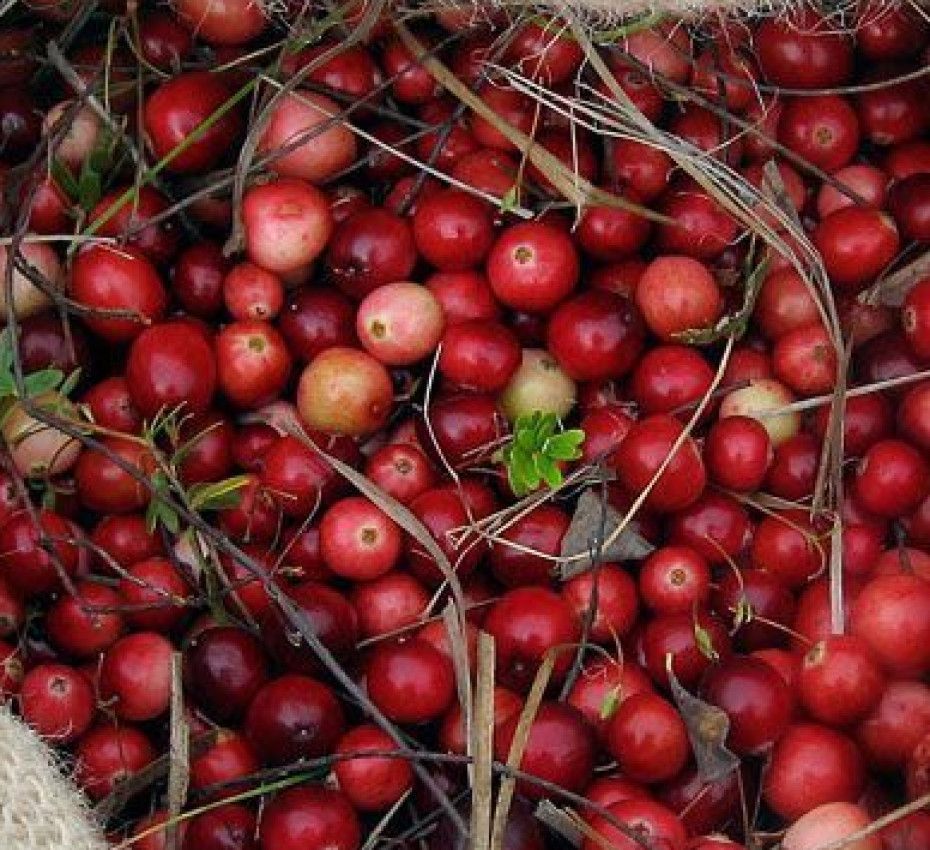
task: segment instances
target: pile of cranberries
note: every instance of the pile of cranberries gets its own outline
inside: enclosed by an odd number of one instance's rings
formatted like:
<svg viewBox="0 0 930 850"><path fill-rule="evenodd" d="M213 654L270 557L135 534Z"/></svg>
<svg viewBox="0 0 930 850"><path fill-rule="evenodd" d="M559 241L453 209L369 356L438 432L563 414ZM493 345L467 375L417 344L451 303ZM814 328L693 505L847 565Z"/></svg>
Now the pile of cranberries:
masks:
<svg viewBox="0 0 930 850"><path fill-rule="evenodd" d="M4 192L0 452L0 696L63 756L91 802L106 801L113 844L143 850L360 850L377 828L378 848L469 848L474 707L460 704L484 632L494 644L493 747L495 786L516 758L503 850L758 850L813 850L855 834L847 850L924 850L930 846L930 811L900 808L930 793L930 237L930 81L930 25L909 7L863 2L841 25L811 9L758 21L636 27L598 43L594 64L565 21L451 6L403 25L351 4L341 17L286 0L270 11L254 0L84 5L34 0L27 14L17 6L0 29L0 159ZM618 90L698 167L758 187L755 217L780 235L781 254L738 221L716 191L657 146L565 104L617 105ZM501 452L536 411L584 434L580 457L556 465L564 486L514 494ZM583 490L596 493L603 517L632 515L642 560L606 562L614 518L584 553L563 549L578 505ZM614 200L576 209L559 197L556 176L500 129L504 121ZM189 789L180 821L167 810L168 740L190 731ZM476 94L484 108L466 108L436 80L437 61ZM535 816L542 798L574 812L571 830ZM529 692L548 662L542 703L524 718Z"/></svg>

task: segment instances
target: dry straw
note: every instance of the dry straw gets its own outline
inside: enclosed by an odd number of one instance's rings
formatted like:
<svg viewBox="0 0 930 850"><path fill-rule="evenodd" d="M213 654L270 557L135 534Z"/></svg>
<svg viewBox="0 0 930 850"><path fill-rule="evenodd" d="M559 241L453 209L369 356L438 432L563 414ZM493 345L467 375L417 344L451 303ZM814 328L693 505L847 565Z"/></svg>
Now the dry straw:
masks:
<svg viewBox="0 0 930 850"><path fill-rule="evenodd" d="M105 850L106 844L87 807L85 798L77 791L66 775L64 766L51 749L6 708L0 706L0 846L6 850Z"/></svg>

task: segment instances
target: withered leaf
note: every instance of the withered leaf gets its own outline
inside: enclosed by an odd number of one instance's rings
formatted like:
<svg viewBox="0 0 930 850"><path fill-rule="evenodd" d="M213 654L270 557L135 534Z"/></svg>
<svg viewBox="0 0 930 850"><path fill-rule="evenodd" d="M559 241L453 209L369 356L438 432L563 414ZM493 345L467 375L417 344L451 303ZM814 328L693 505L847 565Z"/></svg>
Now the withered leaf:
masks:
<svg viewBox="0 0 930 850"><path fill-rule="evenodd" d="M685 723L691 743L699 776L706 782L717 782L739 767L740 759L726 747L725 743L729 730L730 722L725 712L718 707L710 704L691 694L680 684L669 662L667 666L672 696Z"/></svg>
<svg viewBox="0 0 930 850"><path fill-rule="evenodd" d="M597 487L591 487L581 493L570 525L563 538L560 555L566 558L581 555L587 556L560 566L560 578L566 580L586 571L592 567L591 553L597 550L599 542L606 542L613 532L623 520L623 516L610 505L602 503L602 496ZM639 527L635 520L630 522L616 540L601 549L600 557L603 562L617 562L627 560L641 560L650 554L654 548L639 532Z"/></svg>

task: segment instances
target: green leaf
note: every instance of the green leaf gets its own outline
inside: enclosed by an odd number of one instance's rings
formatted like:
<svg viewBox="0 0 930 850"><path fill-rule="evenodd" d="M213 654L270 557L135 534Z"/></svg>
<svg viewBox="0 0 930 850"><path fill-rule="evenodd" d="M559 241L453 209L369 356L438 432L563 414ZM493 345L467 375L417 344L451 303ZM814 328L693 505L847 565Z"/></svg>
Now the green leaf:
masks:
<svg viewBox="0 0 930 850"><path fill-rule="evenodd" d="M519 187L515 183L506 191L500 200L499 208L501 213L509 213L516 209L520 206Z"/></svg>
<svg viewBox="0 0 930 850"><path fill-rule="evenodd" d="M580 447L585 438L585 432L579 429L565 431L547 438L545 446L545 454L549 457L556 460L574 460L581 456Z"/></svg>
<svg viewBox="0 0 930 850"><path fill-rule="evenodd" d="M734 613L734 629L738 629L743 625L750 623L753 619L754 613L752 605L749 599L743 594L738 601Z"/></svg>
<svg viewBox="0 0 930 850"><path fill-rule="evenodd" d="M51 175L53 179L68 197L72 200L76 200L79 195L79 188L78 183L69 168L56 158L53 158L51 164Z"/></svg>
<svg viewBox="0 0 930 850"><path fill-rule="evenodd" d="M704 657L711 661L719 661L719 654L714 647L710 633L696 622L694 624L694 633L696 644L698 649Z"/></svg>
<svg viewBox="0 0 930 850"><path fill-rule="evenodd" d="M554 460L543 454L537 454L534 458L534 462L535 472L539 479L543 480L551 488L558 487L562 480L562 475L560 470Z"/></svg>
<svg viewBox="0 0 930 850"><path fill-rule="evenodd" d="M621 703L621 686L617 685L606 692L600 706L599 716L602 721L607 721L615 714Z"/></svg>
<svg viewBox="0 0 930 850"><path fill-rule="evenodd" d="M68 397L73 392L80 380L83 371L79 368L76 368L64 381L61 385L58 390L61 395Z"/></svg>
<svg viewBox="0 0 930 850"><path fill-rule="evenodd" d="M55 369L43 369L43 370L32 373L24 377L23 382L27 397L35 397L56 389L61 385L65 377L62 371Z"/></svg>
<svg viewBox="0 0 930 850"><path fill-rule="evenodd" d="M237 507L241 499L241 490L249 483L249 476L239 475L221 481L195 485L189 492L189 497L192 508L197 511L220 510Z"/></svg>

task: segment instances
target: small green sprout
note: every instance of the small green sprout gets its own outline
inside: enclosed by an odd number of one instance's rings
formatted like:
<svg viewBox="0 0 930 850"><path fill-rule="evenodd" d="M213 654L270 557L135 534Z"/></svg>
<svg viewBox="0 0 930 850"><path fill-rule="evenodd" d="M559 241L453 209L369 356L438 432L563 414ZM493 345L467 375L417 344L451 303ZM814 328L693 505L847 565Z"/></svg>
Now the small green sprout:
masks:
<svg viewBox="0 0 930 850"><path fill-rule="evenodd" d="M551 488L556 488L563 482L563 476L558 462L574 460L581 456L580 446L586 436L581 429L564 430L555 414L537 411L532 414L519 417L515 423L512 437L497 455L507 469L509 483L515 495L522 496L535 490L544 483Z"/></svg>

